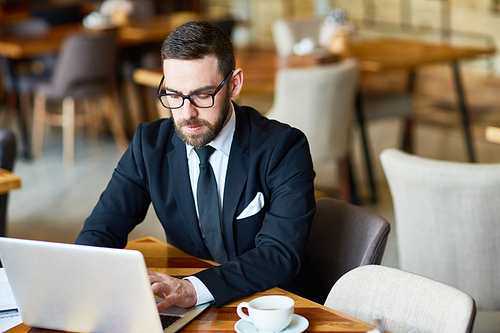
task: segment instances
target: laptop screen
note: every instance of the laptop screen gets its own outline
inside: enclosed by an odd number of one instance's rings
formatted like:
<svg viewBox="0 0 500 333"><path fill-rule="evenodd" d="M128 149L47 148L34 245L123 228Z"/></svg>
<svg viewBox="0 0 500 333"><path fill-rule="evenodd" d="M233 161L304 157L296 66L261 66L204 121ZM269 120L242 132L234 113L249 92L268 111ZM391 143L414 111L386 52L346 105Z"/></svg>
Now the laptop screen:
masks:
<svg viewBox="0 0 500 333"><path fill-rule="evenodd" d="M150 284L143 254L135 250L116 249L0 237L0 257L11 285L13 294L23 321L28 326L79 332L163 332L162 326ZM209 305L195 309L199 312L191 316L181 315L191 320ZM185 311L178 307L175 311ZM185 322L175 324L185 326Z"/></svg>

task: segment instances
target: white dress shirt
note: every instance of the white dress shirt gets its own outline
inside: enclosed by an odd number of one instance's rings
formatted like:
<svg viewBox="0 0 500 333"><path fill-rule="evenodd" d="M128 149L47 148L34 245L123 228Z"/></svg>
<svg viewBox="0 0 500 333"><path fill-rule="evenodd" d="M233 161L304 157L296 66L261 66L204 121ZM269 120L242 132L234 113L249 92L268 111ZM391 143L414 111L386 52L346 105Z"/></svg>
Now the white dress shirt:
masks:
<svg viewBox="0 0 500 333"><path fill-rule="evenodd" d="M219 207L221 214L223 202L225 181L231 146L235 130L236 122L234 108L231 102L231 116L228 122L223 128L217 137L213 141L208 144L216 149L209 159L211 165L215 175L219 197ZM190 179L196 210L198 217L197 187L199 172L199 158L191 145L186 144L187 155ZM197 277L190 276L185 278L193 284L197 295L197 305L213 301L213 296L205 285Z"/></svg>

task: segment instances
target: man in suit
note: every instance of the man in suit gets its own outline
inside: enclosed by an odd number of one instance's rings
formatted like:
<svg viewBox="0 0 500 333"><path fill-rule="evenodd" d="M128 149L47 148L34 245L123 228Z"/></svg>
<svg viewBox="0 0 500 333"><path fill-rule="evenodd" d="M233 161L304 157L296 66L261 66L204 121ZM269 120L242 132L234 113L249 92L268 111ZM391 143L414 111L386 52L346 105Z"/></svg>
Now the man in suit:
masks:
<svg viewBox="0 0 500 333"><path fill-rule="evenodd" d="M267 119L250 107L241 107L230 101L242 91L243 71L235 66L234 52L229 37L221 30L208 22L198 21L181 25L169 35L162 46L162 53L164 77L158 90L162 104L171 109L173 117L139 125L130 146L121 159L109 182L75 243L114 247L125 247L129 233L136 225L142 222L151 203L166 233L167 241L183 251L200 258L214 260L221 264L184 279L177 279L164 274L149 272L154 293L166 299L158 306L160 310L173 304L184 307L207 302L220 306L234 299L277 286L293 291L303 283L300 279L304 273L303 261L311 221L315 212L315 203L313 186L314 174L308 143L303 133L287 125ZM206 182L202 177L215 177L214 195L203 196L209 185L197 186ZM210 150L208 169L200 152ZM206 219L209 210L217 216ZM216 203L206 205L206 201L214 198Z"/></svg>

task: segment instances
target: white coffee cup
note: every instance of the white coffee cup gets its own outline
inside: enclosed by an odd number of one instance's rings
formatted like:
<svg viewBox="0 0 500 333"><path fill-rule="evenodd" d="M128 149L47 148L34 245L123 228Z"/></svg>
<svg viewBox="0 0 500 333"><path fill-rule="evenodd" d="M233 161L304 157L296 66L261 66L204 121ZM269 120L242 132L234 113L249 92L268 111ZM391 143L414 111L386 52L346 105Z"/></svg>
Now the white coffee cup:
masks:
<svg viewBox="0 0 500 333"><path fill-rule="evenodd" d="M244 320L251 322L260 332L279 332L285 329L291 322L294 311L294 300L290 297L278 295L257 297L249 302L242 302L237 307L237 315ZM247 308L248 311L248 315L243 312L243 308Z"/></svg>

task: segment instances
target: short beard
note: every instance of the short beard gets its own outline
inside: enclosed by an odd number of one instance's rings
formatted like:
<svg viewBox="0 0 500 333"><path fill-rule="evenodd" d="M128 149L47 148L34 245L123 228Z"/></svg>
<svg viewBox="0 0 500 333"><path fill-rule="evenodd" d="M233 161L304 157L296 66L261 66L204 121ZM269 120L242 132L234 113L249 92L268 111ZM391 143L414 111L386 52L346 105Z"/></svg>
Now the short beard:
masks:
<svg viewBox="0 0 500 333"><path fill-rule="evenodd" d="M192 146L196 149L202 148L215 139L220 133L225 124L227 118L231 109L231 100L229 92L228 88L220 114L214 125L205 120L196 118L187 120L183 119L178 122L174 122L177 135L186 143ZM183 126L187 125L192 126L204 125L209 131L193 134L189 134L182 131Z"/></svg>

